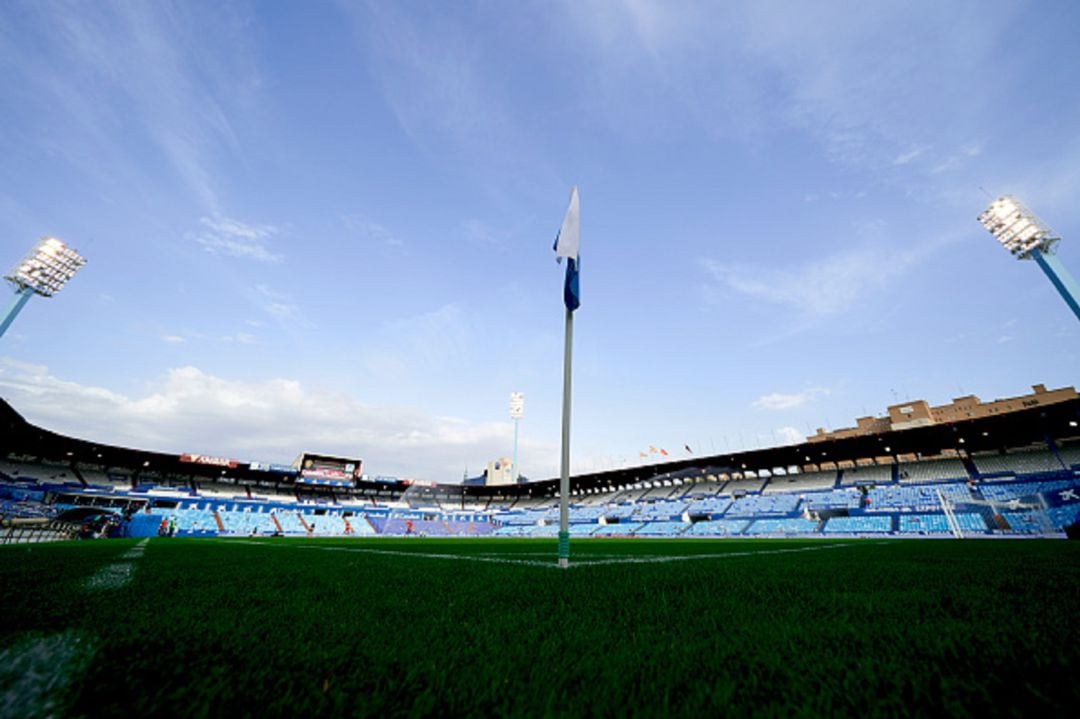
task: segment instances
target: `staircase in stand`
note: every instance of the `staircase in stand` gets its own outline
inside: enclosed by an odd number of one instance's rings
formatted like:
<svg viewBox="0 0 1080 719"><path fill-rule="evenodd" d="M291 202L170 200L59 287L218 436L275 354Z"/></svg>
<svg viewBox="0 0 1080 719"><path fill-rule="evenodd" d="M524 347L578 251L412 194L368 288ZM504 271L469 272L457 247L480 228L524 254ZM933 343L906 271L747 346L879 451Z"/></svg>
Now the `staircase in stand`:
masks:
<svg viewBox="0 0 1080 719"><path fill-rule="evenodd" d="M300 522L309 536L313 535L313 530L311 526L306 522L302 514L298 512L297 516Z"/></svg>

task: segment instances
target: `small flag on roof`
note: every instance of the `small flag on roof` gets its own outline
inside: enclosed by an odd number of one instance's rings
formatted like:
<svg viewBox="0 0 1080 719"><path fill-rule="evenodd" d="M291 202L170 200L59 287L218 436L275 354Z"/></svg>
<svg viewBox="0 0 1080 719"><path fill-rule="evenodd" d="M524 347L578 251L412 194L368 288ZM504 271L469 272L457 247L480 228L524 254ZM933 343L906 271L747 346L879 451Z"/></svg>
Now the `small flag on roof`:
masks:
<svg viewBox="0 0 1080 719"><path fill-rule="evenodd" d="M579 199L577 187L575 185L571 190L570 202L554 246L557 258L557 262L561 262L562 258L567 258L567 265L564 289L564 301L567 309L572 312L580 306L579 269L580 224L579 219Z"/></svg>

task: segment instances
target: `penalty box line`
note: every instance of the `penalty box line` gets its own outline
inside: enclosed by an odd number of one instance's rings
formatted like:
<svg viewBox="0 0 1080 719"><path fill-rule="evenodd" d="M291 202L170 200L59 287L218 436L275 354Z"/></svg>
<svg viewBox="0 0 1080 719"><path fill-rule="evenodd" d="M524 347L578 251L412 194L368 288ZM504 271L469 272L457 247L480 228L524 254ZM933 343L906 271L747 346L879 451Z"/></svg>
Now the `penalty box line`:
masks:
<svg viewBox="0 0 1080 719"><path fill-rule="evenodd" d="M553 561L549 562L482 555L453 554L353 547L325 546L301 544L293 545L223 539L217 541L266 547L287 548L392 556L415 557L456 561L532 566L553 569L561 568ZM770 550L741 551L707 554L677 555L629 556L616 559L571 559L569 568L625 564L669 563L673 562L730 558L738 558L819 551L858 545L850 542L817 545L795 548L786 548Z"/></svg>

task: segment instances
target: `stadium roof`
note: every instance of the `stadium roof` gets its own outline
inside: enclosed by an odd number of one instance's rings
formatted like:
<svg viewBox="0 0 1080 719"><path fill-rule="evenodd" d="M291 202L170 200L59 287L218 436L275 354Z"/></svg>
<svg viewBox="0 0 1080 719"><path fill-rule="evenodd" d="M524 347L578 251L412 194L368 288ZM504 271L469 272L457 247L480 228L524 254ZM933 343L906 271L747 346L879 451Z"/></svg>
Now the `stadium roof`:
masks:
<svg viewBox="0 0 1080 719"><path fill-rule="evenodd" d="M628 485L661 477L696 477L708 474L733 473L829 463L852 463L876 458L912 455L926 458L953 452L971 454L1019 448L1055 440L1080 439L1080 399L975 419L862 436L707 456L574 476L574 489L602 489ZM62 463L82 463L135 471L149 470L162 473L213 479L224 474L238 478L265 477L264 473L252 473L245 462L229 469L180 461L181 455L117 447L64 436L29 423L4 400L0 398L0 454L19 454ZM557 478L519 485L493 487L452 485L454 491L470 496L553 495L557 490Z"/></svg>

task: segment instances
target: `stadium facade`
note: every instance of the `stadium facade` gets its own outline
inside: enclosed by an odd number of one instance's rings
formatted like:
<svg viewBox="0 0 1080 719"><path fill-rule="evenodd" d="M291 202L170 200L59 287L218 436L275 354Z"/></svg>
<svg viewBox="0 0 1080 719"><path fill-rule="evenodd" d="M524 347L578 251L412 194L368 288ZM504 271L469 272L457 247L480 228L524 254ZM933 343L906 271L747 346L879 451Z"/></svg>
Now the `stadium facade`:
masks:
<svg viewBox="0 0 1080 719"><path fill-rule="evenodd" d="M959 399L942 409L920 402L890 407L887 418L849 430L817 435L802 443L577 475L571 483L571 534L576 537L867 536L1000 536L1060 534L1080 517L1080 398L1072 387L1049 391L1037 384L1032 395L983 404L973 397ZM4 522L0 541L61 538L78 532L145 537L163 532L205 537L267 535L302 536L450 535L455 536L556 536L558 515L558 479L491 486L428 483L362 474L360 459L304 453L291 465L278 465L193 454L171 454L116 447L65 436L31 424L0 399L0 500Z"/></svg>

